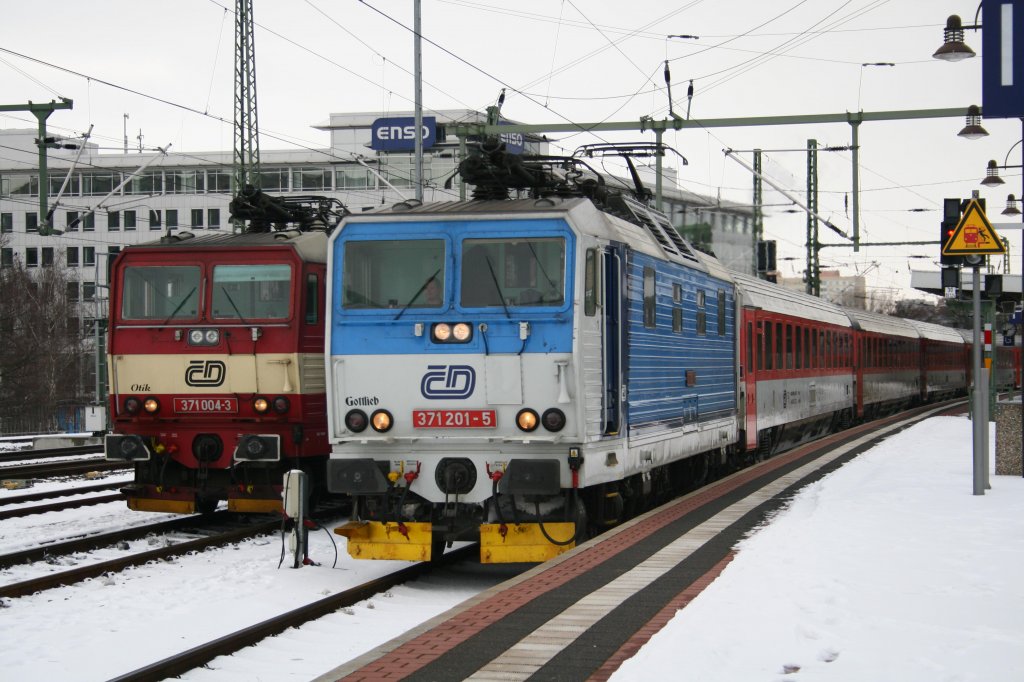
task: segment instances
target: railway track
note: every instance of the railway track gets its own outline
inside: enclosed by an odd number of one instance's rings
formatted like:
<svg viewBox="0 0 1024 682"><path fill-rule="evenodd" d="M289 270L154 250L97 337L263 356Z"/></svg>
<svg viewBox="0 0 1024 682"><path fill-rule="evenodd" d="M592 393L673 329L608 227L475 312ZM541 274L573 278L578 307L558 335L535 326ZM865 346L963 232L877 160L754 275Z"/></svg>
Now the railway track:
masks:
<svg viewBox="0 0 1024 682"><path fill-rule="evenodd" d="M268 520L242 525L233 514L224 513L214 515L205 522L194 517L183 517L164 522L121 530L39 547L0 556L0 569L23 563L42 560L52 557L116 546L121 543L155 534L166 535L175 534L195 537L168 545L58 572L27 580L0 586L0 597L17 597L82 581L126 568L209 548L228 545L260 535L277 531L280 527L280 520Z"/></svg>
<svg viewBox="0 0 1024 682"><path fill-rule="evenodd" d="M37 502L69 496L99 492L117 489L127 484L125 480L100 484L23 494L18 494L0 497L0 507L30 502Z"/></svg>
<svg viewBox="0 0 1024 682"><path fill-rule="evenodd" d="M447 552L438 562L422 562L414 564L390 574L263 621L123 675L113 678L111 682L156 682L177 676L204 665L218 657L233 654L264 639L281 633L290 628L299 626L360 602L403 583L417 579L441 566L446 566L476 558L479 554L479 545L473 544Z"/></svg>
<svg viewBox="0 0 1024 682"><path fill-rule="evenodd" d="M62 457L95 454L101 454L103 451L103 447L99 445L85 445L83 446L72 446L61 448L56 448L41 450L24 450L13 452L8 452L0 453L0 464L11 462L44 459L52 459Z"/></svg>
<svg viewBox="0 0 1024 682"><path fill-rule="evenodd" d="M56 511L60 511L124 500L124 495L120 492L116 492L99 495L91 495L96 492L104 492L116 489L125 485L124 481L77 488L71 488L19 496L8 499L0 500L0 506L10 506L16 504L49 500L58 500L47 504L33 504L0 510L0 520L22 517Z"/></svg>
<svg viewBox="0 0 1024 682"><path fill-rule="evenodd" d="M54 462L49 461L40 463L5 466L0 466L0 477L7 479L52 478L63 476L74 476L93 471L103 471L126 470L130 466L120 462L112 462L104 460L102 456L92 458L72 460L65 460Z"/></svg>

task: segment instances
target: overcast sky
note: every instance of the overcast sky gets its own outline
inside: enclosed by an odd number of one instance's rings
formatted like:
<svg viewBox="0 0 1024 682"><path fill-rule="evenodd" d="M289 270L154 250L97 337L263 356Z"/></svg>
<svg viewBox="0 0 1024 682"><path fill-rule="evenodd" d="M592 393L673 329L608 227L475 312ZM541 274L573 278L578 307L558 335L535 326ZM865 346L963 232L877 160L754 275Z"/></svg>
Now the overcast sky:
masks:
<svg viewBox="0 0 1024 682"><path fill-rule="evenodd" d="M527 123L639 121L640 116L667 117L669 104L662 69L669 60L675 113L700 119L960 107L981 103L981 58L951 64L933 59L947 16L956 13L972 24L976 3L924 0L696 0L692 2L583 0L422 0L424 111L458 108L484 109L506 88L503 116ZM152 147L173 143L174 151L227 150L232 146L234 25L231 0L180 0L173 5L115 0L91 3L49 0L44 11L32 3L7 4L0 34L0 105L71 97L75 109L53 113L48 123L57 133L78 134L94 124L94 141L121 150L126 128L130 147ZM328 135L310 127L334 112L393 112L413 109L413 2L388 0L254 0L261 149L285 148L289 139L303 146L327 147ZM860 130L863 241L936 240L943 197L966 197L976 188L988 199L990 219L998 221L1008 193L1022 194L1020 169L1001 171L1008 183L993 191L978 185L990 158L1001 163L1022 134L1019 119L984 119L990 137L975 141L957 138L963 118L864 124ZM682 188L744 204L751 203L751 176L722 150L802 150L810 138L821 146L850 144L850 125L690 129L666 134L664 139L690 161L678 170ZM937 269L938 245L862 249L826 248L821 253L822 266L869 274L869 290L906 295L910 269ZM851 153L819 152L819 209L835 225L851 233ZM766 220L767 237L778 240L783 275L800 275L804 266L805 218L773 205ZM778 182L804 195L807 157L798 151L771 152L764 168ZM652 133L605 133L601 137L557 134L556 154L595 141L653 141ZM0 128L35 127L34 116L0 113ZM1010 234L1012 272L1021 271L1020 232ZM981 55L981 32L967 30L965 41ZM790 203L777 192L768 191L766 204ZM1008 164L1021 164L1020 145L1009 154ZM685 95L690 78L696 91L691 103ZM839 241L838 236L822 230L822 242ZM866 62L893 62L895 66L861 66ZM670 34L697 35L699 39L666 38Z"/></svg>

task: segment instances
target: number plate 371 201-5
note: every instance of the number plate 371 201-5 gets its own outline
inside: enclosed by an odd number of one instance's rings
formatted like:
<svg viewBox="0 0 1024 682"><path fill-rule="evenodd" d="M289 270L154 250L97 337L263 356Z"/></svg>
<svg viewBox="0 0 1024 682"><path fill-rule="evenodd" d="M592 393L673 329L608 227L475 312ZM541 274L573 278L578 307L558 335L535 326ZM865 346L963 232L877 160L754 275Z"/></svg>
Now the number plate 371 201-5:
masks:
<svg viewBox="0 0 1024 682"><path fill-rule="evenodd" d="M496 424L496 414L494 410L414 410L412 414L413 418L413 427L418 428L494 428Z"/></svg>

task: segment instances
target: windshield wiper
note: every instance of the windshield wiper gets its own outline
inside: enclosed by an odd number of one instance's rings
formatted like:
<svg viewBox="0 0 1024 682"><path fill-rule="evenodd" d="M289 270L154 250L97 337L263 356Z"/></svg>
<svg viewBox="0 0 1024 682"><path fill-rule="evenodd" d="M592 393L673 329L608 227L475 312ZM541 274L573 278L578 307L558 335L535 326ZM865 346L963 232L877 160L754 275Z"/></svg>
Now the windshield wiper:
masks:
<svg viewBox="0 0 1024 682"><path fill-rule="evenodd" d="M547 272L534 247L533 243L528 241L527 245L532 255L535 262L552 290L556 290L558 288L554 280Z"/></svg>
<svg viewBox="0 0 1024 682"><path fill-rule="evenodd" d="M421 286L415 293L411 299L405 304L393 319L398 320L419 297L430 283L440 272L442 268L438 268L431 276L427 278Z"/></svg>
<svg viewBox="0 0 1024 682"><path fill-rule="evenodd" d="M243 316L232 298L226 288L222 286L222 291L234 310L239 320L244 324L249 324L247 320Z"/></svg>
<svg viewBox="0 0 1024 682"><path fill-rule="evenodd" d="M491 260L488 254L485 259L500 302L508 319L511 319L509 311L504 299L501 288L499 283Z"/></svg>
<svg viewBox="0 0 1024 682"><path fill-rule="evenodd" d="M167 325L175 316L189 299L196 290L196 287L193 287L183 298L169 316L164 320L163 325Z"/></svg>

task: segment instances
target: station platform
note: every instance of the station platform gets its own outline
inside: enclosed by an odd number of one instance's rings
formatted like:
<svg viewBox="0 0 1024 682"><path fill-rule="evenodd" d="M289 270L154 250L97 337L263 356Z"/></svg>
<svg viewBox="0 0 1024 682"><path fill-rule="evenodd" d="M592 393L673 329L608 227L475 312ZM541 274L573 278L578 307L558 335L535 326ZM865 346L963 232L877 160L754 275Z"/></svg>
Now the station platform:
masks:
<svg viewBox="0 0 1024 682"><path fill-rule="evenodd" d="M523 680L528 679L605 680L720 574L732 559L735 545L801 488L823 477L887 436L937 412L935 407L862 425L800 447L740 471L649 512L489 590L318 678L317 682L333 680Z"/></svg>

